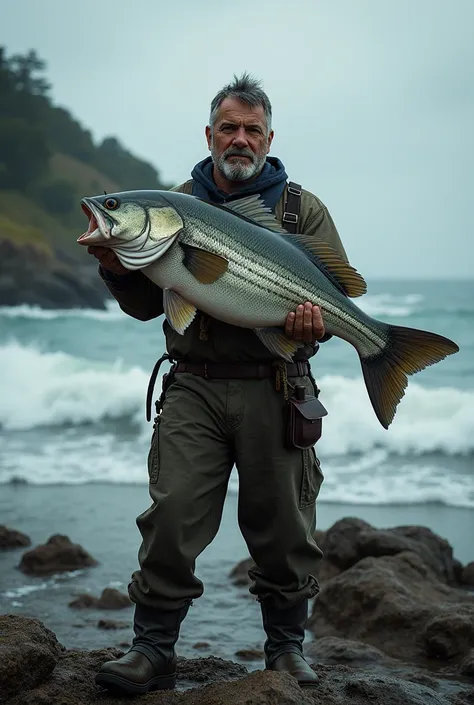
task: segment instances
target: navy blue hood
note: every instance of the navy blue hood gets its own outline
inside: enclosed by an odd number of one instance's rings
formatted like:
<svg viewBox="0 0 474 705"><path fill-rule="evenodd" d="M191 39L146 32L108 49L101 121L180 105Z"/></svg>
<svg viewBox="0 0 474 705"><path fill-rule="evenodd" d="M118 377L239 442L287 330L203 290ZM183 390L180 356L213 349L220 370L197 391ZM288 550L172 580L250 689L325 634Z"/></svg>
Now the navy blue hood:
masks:
<svg viewBox="0 0 474 705"><path fill-rule="evenodd" d="M228 194L218 188L213 180L213 162L211 156L196 164L191 174L193 181L192 195L216 203L223 203L254 194L260 194L266 206L274 210L283 192L288 177L283 164L277 157L267 157L264 167L256 179L242 187L238 192Z"/></svg>

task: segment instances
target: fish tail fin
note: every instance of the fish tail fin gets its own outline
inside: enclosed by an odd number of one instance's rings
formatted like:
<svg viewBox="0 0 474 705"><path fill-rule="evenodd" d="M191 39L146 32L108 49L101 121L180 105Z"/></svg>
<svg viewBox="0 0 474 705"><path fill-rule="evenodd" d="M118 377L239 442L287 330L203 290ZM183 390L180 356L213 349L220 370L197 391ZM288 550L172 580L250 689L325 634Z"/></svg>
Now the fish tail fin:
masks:
<svg viewBox="0 0 474 705"><path fill-rule="evenodd" d="M458 352L459 348L454 342L447 338L430 332L404 327L389 325L388 330L388 341L386 346L379 354L368 357L361 357L362 370L369 397L377 417L383 427L387 430L394 417L397 405L403 397L408 383L407 376L415 373L430 365L437 363L449 355Z"/></svg>

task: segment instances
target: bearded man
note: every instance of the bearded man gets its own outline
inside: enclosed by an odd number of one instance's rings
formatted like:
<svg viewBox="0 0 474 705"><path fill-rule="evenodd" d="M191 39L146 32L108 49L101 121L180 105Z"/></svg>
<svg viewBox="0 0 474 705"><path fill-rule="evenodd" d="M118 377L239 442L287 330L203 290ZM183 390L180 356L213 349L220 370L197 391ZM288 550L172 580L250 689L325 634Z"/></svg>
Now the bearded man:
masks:
<svg viewBox="0 0 474 705"><path fill-rule="evenodd" d="M264 648L266 669L290 672L302 686L316 686L318 677L303 658L303 645L309 600L319 592L315 574L322 554L315 541L315 504L323 477L313 446L302 448L290 446L285 441L287 401L283 392L300 385L311 395L317 395L308 360L317 352L318 342L326 339L320 308L305 301L287 316L285 331L290 338L304 342L291 364L277 359L249 329L232 326L199 313L182 336L164 320L167 351L174 364L159 404L148 461L149 487L152 505L136 519L143 540L139 552L139 569L132 576L128 592L135 605L133 647L120 659L102 664L95 681L107 689L134 694L174 687L176 679L176 657L174 647L190 604L202 594L203 586L194 571L196 558L214 538L219 527L230 474L235 463L239 477L238 522L254 563L249 573L251 580L250 592L258 597L266 639ZM271 103L258 82L245 73L218 92L211 104L210 118L205 133L211 155L195 166L188 181L174 189L221 205L250 194L259 194L284 227L326 241L347 261L338 233L324 204L314 195L289 182L281 160L268 156L273 139ZM163 315L163 292L141 273L126 270L111 250L92 246L88 250L99 259L102 278L124 312L142 321Z"/></svg>

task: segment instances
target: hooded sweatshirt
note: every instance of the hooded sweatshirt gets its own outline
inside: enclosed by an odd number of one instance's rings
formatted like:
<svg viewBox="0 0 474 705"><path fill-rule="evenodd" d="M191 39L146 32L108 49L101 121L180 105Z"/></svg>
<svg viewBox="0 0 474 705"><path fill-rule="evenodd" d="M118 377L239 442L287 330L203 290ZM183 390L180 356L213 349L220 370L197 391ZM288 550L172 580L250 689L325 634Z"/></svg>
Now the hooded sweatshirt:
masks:
<svg viewBox="0 0 474 705"><path fill-rule="evenodd" d="M216 203L220 204L255 194L260 194L266 206L274 210L283 193L288 176L281 161L275 157L268 157L260 174L251 182L234 193L228 194L218 188L213 179L213 162L211 157L207 157L196 165L191 174L193 180L192 195Z"/></svg>

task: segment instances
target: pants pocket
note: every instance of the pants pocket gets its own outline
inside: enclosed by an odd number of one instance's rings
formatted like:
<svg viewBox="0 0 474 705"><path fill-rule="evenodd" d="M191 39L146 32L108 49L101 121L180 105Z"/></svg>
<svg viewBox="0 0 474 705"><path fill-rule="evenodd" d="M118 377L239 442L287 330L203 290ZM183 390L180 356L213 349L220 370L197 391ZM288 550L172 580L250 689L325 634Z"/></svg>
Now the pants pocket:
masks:
<svg viewBox="0 0 474 705"><path fill-rule="evenodd" d="M303 467L299 506L301 509L313 505L317 498L322 483L324 479L320 466L319 460L316 455L314 448L310 447L301 451L302 455L302 461Z"/></svg>
<svg viewBox="0 0 474 705"><path fill-rule="evenodd" d="M149 484L156 484L158 480L160 467L159 452L159 432L160 418L156 417L154 424L150 448L148 456L148 466Z"/></svg>

